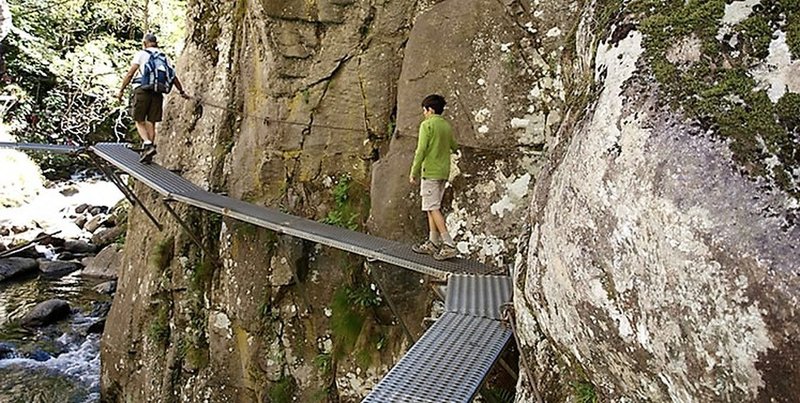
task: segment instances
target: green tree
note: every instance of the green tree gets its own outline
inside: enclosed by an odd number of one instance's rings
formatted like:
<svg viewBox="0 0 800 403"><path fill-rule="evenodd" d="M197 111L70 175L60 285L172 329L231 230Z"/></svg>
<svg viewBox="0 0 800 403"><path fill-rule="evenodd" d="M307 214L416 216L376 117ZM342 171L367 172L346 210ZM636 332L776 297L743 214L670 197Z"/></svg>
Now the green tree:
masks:
<svg viewBox="0 0 800 403"><path fill-rule="evenodd" d="M161 37L162 45L175 56L180 49L184 30L185 0L159 0L142 3L123 0L20 0L10 5L14 27L3 43L4 56L11 82L3 83L1 94L14 96L16 101L3 118L11 131L19 140L36 142L90 144L99 141L119 141L129 139L133 131L127 108L115 103L114 98L122 76L127 69L144 33L145 27L149 27Z"/></svg>

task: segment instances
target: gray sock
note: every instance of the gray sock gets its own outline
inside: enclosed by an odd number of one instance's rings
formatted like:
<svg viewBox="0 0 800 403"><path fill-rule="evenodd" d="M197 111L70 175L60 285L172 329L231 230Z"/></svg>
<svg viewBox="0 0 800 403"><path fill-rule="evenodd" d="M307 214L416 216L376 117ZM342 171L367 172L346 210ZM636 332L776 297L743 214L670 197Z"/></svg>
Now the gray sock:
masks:
<svg viewBox="0 0 800 403"><path fill-rule="evenodd" d="M442 239L444 244L451 247L454 247L455 245L453 240L449 233L450 232L446 232L442 234L441 235Z"/></svg>
<svg viewBox="0 0 800 403"><path fill-rule="evenodd" d="M433 244L437 246L441 245L442 241L442 240L438 232L433 231L429 231L429 239Z"/></svg>

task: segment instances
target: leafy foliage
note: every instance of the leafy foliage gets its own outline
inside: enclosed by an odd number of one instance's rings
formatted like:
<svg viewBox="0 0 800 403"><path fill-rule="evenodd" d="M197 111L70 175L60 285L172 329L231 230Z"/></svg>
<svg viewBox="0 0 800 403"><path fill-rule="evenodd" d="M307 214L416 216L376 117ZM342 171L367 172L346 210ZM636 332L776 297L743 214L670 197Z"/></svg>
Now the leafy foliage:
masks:
<svg viewBox="0 0 800 403"><path fill-rule="evenodd" d="M174 236L168 236L157 242L150 257L151 264L158 273L161 273L168 268L174 256Z"/></svg>
<svg viewBox="0 0 800 403"><path fill-rule="evenodd" d="M327 353L319 353L314 359L314 365L318 368L321 373L326 375L331 373L332 367L332 358L331 354Z"/></svg>
<svg viewBox="0 0 800 403"><path fill-rule="evenodd" d="M345 287L348 300L351 304L359 306L363 308L372 308L380 306L382 301L381 297L373 290L367 286L361 286L355 288Z"/></svg>
<svg viewBox="0 0 800 403"><path fill-rule="evenodd" d="M293 395L297 388L296 380L290 376L285 376L271 385L268 390L269 401L275 403L289 403L293 401Z"/></svg>
<svg viewBox="0 0 800 403"><path fill-rule="evenodd" d="M151 319L147 330L149 338L157 345L164 346L168 343L170 335L169 318L170 313L168 305L165 302L161 301L158 306L154 315Z"/></svg>
<svg viewBox="0 0 800 403"><path fill-rule="evenodd" d="M480 393L488 403L513 403L515 400L515 390L506 389L495 387L485 389Z"/></svg>
<svg viewBox="0 0 800 403"><path fill-rule="evenodd" d="M338 179L336 184L332 190L332 194L334 199L334 207L323 220L324 223L349 229L356 230L358 226L359 213L351 201L350 192L352 179L347 175L341 175Z"/></svg>
<svg viewBox="0 0 800 403"><path fill-rule="evenodd" d="M169 51L175 40L183 36L184 0L160 0L161 9L157 12L151 9L156 2L128 2L124 0L79 0L56 2L48 0L21 0L11 5L14 28L2 44L7 69L1 94L13 96L16 100L3 117L13 135L22 141L85 144L101 141L130 139L133 128L126 109L116 105L114 98L133 54L141 46L139 42L149 24L145 8L151 8L150 29L162 33L162 43ZM64 164L45 156L39 160L58 166Z"/></svg>
<svg viewBox="0 0 800 403"><path fill-rule="evenodd" d="M572 382L571 384L577 403L597 403L599 400L593 384L585 381L581 381L579 382Z"/></svg>

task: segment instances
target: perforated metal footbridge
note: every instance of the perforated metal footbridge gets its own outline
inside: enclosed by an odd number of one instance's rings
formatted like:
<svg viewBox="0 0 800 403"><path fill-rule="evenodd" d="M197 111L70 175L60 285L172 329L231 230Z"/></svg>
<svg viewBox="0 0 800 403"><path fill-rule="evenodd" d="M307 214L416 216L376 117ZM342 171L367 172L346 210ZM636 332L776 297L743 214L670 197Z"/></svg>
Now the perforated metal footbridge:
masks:
<svg viewBox="0 0 800 403"><path fill-rule="evenodd" d="M499 269L470 260L458 259L438 261L429 256L414 253L408 245L287 214L275 209L255 205L204 190L176 174L155 164L141 164L136 153L121 143L102 143L86 148L25 143L0 143L0 147L34 151L69 154L93 154L163 195L166 200L177 201L288 235L311 241L443 279L448 278L445 312L407 353L366 398L363 402L468 402L474 398L491 368L510 339L511 333L500 320L500 306L511 300L511 282L509 277L493 275ZM126 196L135 196L125 188Z"/></svg>

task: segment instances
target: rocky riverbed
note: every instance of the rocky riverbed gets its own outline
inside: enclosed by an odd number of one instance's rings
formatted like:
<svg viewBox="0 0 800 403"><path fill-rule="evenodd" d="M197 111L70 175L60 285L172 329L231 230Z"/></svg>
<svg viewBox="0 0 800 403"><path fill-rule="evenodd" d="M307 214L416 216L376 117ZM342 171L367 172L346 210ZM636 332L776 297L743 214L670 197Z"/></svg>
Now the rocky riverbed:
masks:
<svg viewBox="0 0 800 403"><path fill-rule="evenodd" d="M100 359L99 343L116 286L116 272L124 242L127 220L127 204L121 201L122 195L112 184L90 174L82 173L65 182L49 184L19 207L6 207L0 210L0 260L0 402L99 402Z"/></svg>

